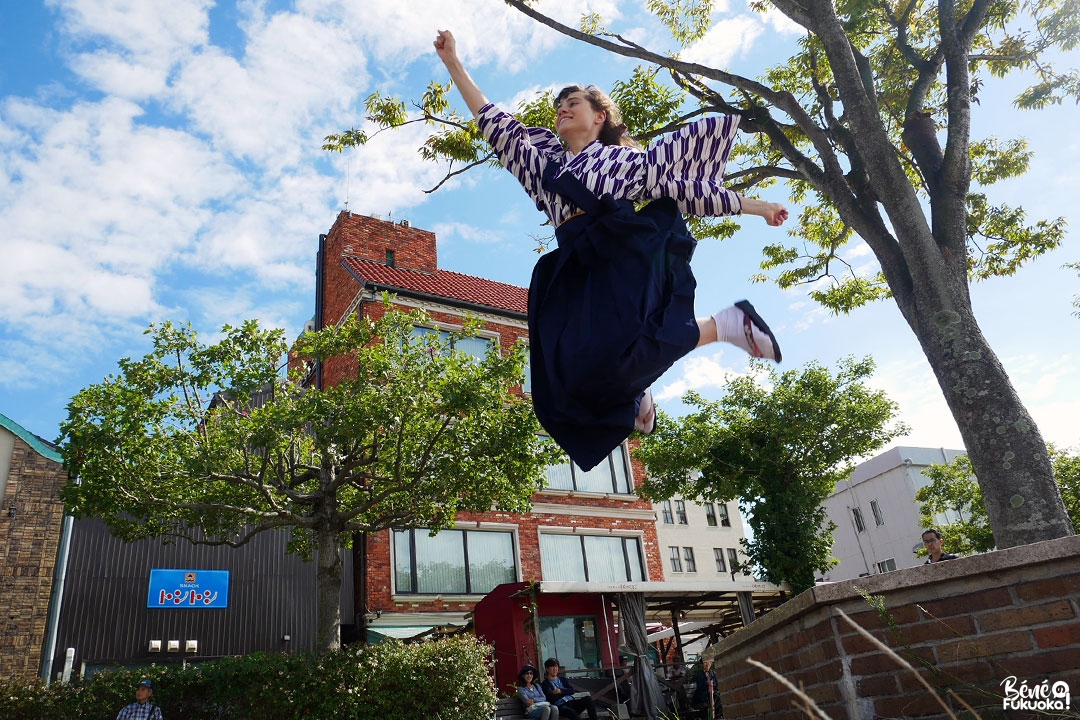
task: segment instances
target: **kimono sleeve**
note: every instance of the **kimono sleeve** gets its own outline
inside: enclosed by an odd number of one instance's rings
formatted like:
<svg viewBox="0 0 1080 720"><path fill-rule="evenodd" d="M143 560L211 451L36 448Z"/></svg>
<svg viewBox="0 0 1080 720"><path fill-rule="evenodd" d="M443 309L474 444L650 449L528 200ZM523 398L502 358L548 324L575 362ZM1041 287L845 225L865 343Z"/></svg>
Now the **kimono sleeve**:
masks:
<svg viewBox="0 0 1080 720"><path fill-rule="evenodd" d="M543 202L544 196L541 186L543 172L550 157L560 157L565 151L557 137L547 128L533 128L525 126L508 113L489 103L483 107L477 115L478 125L484 137L494 150L502 165L514 175L537 204L538 209L545 210Z"/></svg>
<svg viewBox="0 0 1080 720"><path fill-rule="evenodd" d="M724 170L734 144L739 122L738 116L711 116L685 126L674 133L659 138L646 150L644 160L644 197L653 198L668 197L674 199L683 212L701 216L721 216L741 214L742 207L739 195L723 186Z"/></svg>

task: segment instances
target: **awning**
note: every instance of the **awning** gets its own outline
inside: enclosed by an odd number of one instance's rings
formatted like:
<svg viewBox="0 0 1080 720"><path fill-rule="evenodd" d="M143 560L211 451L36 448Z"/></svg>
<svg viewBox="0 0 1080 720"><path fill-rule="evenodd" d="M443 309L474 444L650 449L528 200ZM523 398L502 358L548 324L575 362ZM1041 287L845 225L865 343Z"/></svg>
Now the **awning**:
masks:
<svg viewBox="0 0 1080 720"><path fill-rule="evenodd" d="M387 637L401 639L409 639L428 632L431 630L433 626L425 626L388 626L368 627L368 633L376 633Z"/></svg>
<svg viewBox="0 0 1080 720"><path fill-rule="evenodd" d="M681 635L687 634L699 629L712 625L713 621L704 620L702 621L688 622L679 624L679 631ZM650 644L655 641L669 638L675 636L675 631L673 627L668 627L648 634L647 640Z"/></svg>

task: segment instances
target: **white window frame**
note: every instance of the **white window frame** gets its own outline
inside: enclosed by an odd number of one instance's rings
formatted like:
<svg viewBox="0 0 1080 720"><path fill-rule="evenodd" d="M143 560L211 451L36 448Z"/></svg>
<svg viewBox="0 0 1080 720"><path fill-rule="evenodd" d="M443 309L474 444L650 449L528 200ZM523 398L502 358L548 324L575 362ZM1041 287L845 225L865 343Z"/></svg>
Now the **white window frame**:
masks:
<svg viewBox="0 0 1080 720"><path fill-rule="evenodd" d="M870 505L875 521L876 526L880 527L885 524L884 517L877 499L870 501Z"/></svg>
<svg viewBox="0 0 1080 720"><path fill-rule="evenodd" d="M681 550L680 546L669 546L669 556L672 572L683 573Z"/></svg>
<svg viewBox="0 0 1080 720"><path fill-rule="evenodd" d="M406 590L399 590L397 586L397 555L395 533L410 530L417 532L428 532L427 528L409 528L405 529L389 529L389 535L392 595L396 599L403 598L411 601L442 596L451 596L457 598L483 598L487 592L469 593L428 592L424 593ZM511 534L515 581L522 581L522 570L518 525L503 523L481 523L478 527L476 523L458 523L448 530L472 532L499 532ZM414 580L416 575L415 556L411 560L411 570Z"/></svg>
<svg viewBox="0 0 1080 720"><path fill-rule="evenodd" d="M728 571L724 555L724 548L714 548L713 549L716 568L717 572L726 574Z"/></svg>
<svg viewBox="0 0 1080 720"><path fill-rule="evenodd" d="M685 572L690 573L697 573L696 560L693 547L683 547L683 556Z"/></svg>

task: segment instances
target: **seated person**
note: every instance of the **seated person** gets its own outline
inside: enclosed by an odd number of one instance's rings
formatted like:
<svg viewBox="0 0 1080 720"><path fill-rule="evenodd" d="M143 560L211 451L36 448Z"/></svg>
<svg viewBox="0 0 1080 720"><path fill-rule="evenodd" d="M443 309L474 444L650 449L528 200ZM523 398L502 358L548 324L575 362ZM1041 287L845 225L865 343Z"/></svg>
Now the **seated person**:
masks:
<svg viewBox="0 0 1080 720"><path fill-rule="evenodd" d="M524 665L520 671L517 679L518 689L518 695L524 707L525 717L531 720L559 720L559 710L546 699L543 689L538 685L534 683L536 676L536 668L531 665Z"/></svg>
<svg viewBox="0 0 1080 720"><path fill-rule="evenodd" d="M582 693L584 697L574 698L575 690L567 678L559 676L560 664L556 658L549 658L545 663L545 677L541 685L548 700L559 712L561 717L570 720L579 720L582 712L586 712L591 720L598 720L594 700L587 694Z"/></svg>

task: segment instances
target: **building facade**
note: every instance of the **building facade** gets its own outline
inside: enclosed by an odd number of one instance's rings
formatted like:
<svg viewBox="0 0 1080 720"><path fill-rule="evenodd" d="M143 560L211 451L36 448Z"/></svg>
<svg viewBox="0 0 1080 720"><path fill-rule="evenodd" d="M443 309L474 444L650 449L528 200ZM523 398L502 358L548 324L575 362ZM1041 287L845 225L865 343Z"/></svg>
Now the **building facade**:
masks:
<svg viewBox="0 0 1080 720"><path fill-rule="evenodd" d="M677 496L669 500L654 503L657 521L657 538L664 561L664 578L668 580L732 582L753 578L753 574L747 564L741 543L745 538L745 529L736 502L720 503L696 503Z"/></svg>
<svg viewBox="0 0 1080 720"><path fill-rule="evenodd" d="M858 465L824 502L830 520L835 524L833 554L840 562L821 579L828 581L838 581L910 567L924 563L925 559L914 554L922 548L920 514L915 494L932 481L922 472L930 465L950 462L965 451L940 448L924 448L897 446ZM955 521L954 517L941 516L934 520L940 526Z"/></svg>
<svg viewBox="0 0 1080 720"><path fill-rule="evenodd" d="M459 513L454 527L431 538L425 530L388 530L357 537L353 552L356 598L354 626L359 636L373 642L386 637L412 637L438 626L463 626L478 602L494 588L505 583L542 581L637 582L663 579L665 570L658 550L654 509L635 494L635 485L643 478L644 468L631 459L625 442L595 469L586 472L568 462L548 469L547 487L533 497L533 511L527 515L499 512ZM391 292L396 309L425 309L432 321L432 328L418 328L417 332L437 332L460 328L468 315L483 321L472 352L483 353L491 342L506 350L527 339L527 289L439 269L435 234L408 225L342 212L328 233L321 238L317 266L315 329L342 323L354 313L370 317L385 312L380 297ZM553 644L544 651L560 654L569 669L592 662L573 648L574 620L551 620ZM309 384L329 388L356 371L348 358L310 368ZM569 628L560 648L561 624ZM521 392L529 391L527 377Z"/></svg>
<svg viewBox="0 0 1080 720"><path fill-rule="evenodd" d="M0 678L11 680L29 680L39 675L43 649L48 631L50 603L63 523L63 506L59 492L68 479L59 454L52 444L32 434L7 417L0 414Z"/></svg>

